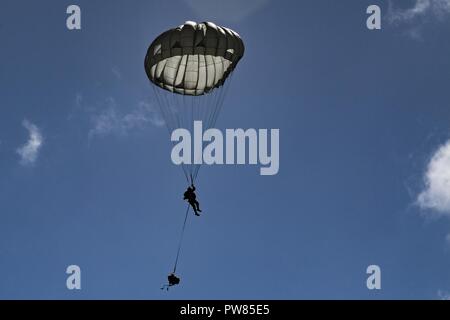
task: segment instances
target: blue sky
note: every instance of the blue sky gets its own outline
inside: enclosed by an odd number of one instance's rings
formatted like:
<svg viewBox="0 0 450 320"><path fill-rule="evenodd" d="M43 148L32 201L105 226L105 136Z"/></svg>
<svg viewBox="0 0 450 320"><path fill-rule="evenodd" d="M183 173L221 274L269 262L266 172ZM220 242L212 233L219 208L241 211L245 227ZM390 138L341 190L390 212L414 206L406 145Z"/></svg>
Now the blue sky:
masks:
<svg viewBox="0 0 450 320"><path fill-rule="evenodd" d="M449 104L450 8L448 0L391 1L308 1L234 0L211 6L204 0L75 1L82 9L82 31L67 31L65 10L73 1L3 1L0 9L0 298L53 299L232 299L445 299L450 293L450 187ZM189 217L179 269L183 284L166 293L159 290L172 266L186 203L180 200L186 184L181 169L171 164L169 137L154 106L155 101L142 65L148 45L161 32L187 21L210 21L233 28L243 37L247 50L237 69L216 128L280 128L280 172L274 176L260 176L258 166L214 166L201 169L197 185L200 202L205 212L201 218ZM370 32L366 27L366 7L377 3L383 11L382 30ZM67 291L65 268L74 263L82 269L82 291ZM366 268L373 263L382 267L382 290L370 292L366 287Z"/></svg>

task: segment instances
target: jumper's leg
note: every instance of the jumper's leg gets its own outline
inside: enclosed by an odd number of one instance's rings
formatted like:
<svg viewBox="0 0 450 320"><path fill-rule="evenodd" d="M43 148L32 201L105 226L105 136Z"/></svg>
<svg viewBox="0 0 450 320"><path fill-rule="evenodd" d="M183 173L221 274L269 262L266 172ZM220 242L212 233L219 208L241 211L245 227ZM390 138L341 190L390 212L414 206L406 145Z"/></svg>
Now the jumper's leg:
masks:
<svg viewBox="0 0 450 320"><path fill-rule="evenodd" d="M198 213L197 210L195 203L196 202L189 201L191 202L189 202L193 210L195 215L198 216L200 215Z"/></svg>

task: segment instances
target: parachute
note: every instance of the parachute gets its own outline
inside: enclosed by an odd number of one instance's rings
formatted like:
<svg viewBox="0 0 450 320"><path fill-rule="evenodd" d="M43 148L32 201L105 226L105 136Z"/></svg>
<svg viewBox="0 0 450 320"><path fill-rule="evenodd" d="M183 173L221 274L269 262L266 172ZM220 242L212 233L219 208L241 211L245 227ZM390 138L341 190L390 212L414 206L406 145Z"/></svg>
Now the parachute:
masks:
<svg viewBox="0 0 450 320"><path fill-rule="evenodd" d="M164 32L154 40L148 49L145 59L145 71L152 84L156 99L169 133L178 128L185 128L192 132L194 121L202 121L204 130L213 127L221 110L233 72L244 53L244 43L238 34L231 29L218 26L211 22L198 23L190 21L178 27ZM188 183L192 183L196 180L200 166L196 164L182 164L182 168Z"/></svg>
<svg viewBox="0 0 450 320"><path fill-rule="evenodd" d="M145 59L145 71L152 85L157 102L169 133L178 128L184 128L193 133L194 121L202 121L204 131L214 126L222 107L233 72L244 53L244 44L239 35L231 29L218 26L210 22L199 23L188 21L183 25L165 32L154 40L148 49ZM169 284L162 288L167 288L179 283L179 279L175 275L190 205L188 205L186 211L172 276L169 280ZM200 166L199 164L181 164L187 183L193 185L197 177ZM178 281L172 281L175 277Z"/></svg>

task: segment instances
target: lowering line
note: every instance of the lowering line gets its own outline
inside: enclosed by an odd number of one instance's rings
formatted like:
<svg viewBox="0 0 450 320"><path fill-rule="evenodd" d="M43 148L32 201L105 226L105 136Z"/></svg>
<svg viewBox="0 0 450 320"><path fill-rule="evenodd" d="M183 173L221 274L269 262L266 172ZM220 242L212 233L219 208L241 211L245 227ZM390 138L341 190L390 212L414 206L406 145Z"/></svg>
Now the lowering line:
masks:
<svg viewBox="0 0 450 320"><path fill-rule="evenodd" d="M179 242L176 258L174 266L173 274L174 273L175 275L178 262L180 251L182 246L183 236L184 238L184 233L188 216L190 205L188 203L185 215L185 217L183 225Z"/></svg>

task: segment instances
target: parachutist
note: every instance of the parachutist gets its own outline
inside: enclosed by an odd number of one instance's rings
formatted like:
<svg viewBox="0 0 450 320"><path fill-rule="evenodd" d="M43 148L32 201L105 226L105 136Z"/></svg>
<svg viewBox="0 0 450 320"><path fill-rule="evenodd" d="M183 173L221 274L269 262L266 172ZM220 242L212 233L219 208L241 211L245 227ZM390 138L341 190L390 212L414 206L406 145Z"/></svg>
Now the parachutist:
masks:
<svg viewBox="0 0 450 320"><path fill-rule="evenodd" d="M197 213L200 212L202 212L199 207L199 203L196 199L195 189L196 191L196 189L194 185L192 184L191 186L187 188L187 189L184 193L184 197L183 199L188 201L188 202L191 206L193 209L196 216L200 216L201 215Z"/></svg>

